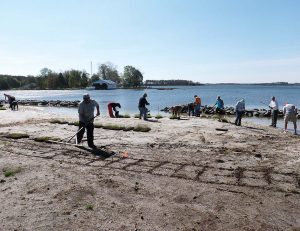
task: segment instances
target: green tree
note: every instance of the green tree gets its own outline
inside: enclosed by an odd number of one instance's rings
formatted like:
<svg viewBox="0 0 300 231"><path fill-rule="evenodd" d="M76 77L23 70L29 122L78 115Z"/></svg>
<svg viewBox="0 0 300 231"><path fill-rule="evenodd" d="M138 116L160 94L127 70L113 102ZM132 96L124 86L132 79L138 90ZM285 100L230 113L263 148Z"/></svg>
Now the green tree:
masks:
<svg viewBox="0 0 300 231"><path fill-rule="evenodd" d="M116 68L113 64L109 63L105 63L107 64L103 64L99 65L98 69L98 73L101 79L106 80L110 80L120 84L121 80L120 76Z"/></svg>
<svg viewBox="0 0 300 231"><path fill-rule="evenodd" d="M47 77L50 73L54 72L50 69L45 67L46 68L44 68L40 70L40 75L43 77Z"/></svg>
<svg viewBox="0 0 300 231"><path fill-rule="evenodd" d="M95 82L96 81L100 80L99 75L97 74L93 74L91 78L91 83Z"/></svg>
<svg viewBox="0 0 300 231"><path fill-rule="evenodd" d="M62 73L59 73L58 76L58 80L57 78L58 83L58 87L61 88L67 88L68 86L67 82L65 78Z"/></svg>
<svg viewBox="0 0 300 231"><path fill-rule="evenodd" d="M126 66L124 67L123 80L123 85L126 87L137 87L142 85L143 81L143 76L141 72L137 69L132 66Z"/></svg>
<svg viewBox="0 0 300 231"><path fill-rule="evenodd" d="M81 86L81 78L82 72L77 70L69 70L71 71L66 71L68 76L68 84L70 88L80 88Z"/></svg>
<svg viewBox="0 0 300 231"><path fill-rule="evenodd" d="M83 72L81 76L81 87L85 88L86 87L87 87L89 83L89 79L86 72Z"/></svg>
<svg viewBox="0 0 300 231"><path fill-rule="evenodd" d="M0 90L5 90L9 89L9 86L6 80L6 78L2 78L1 76L0 81Z"/></svg>

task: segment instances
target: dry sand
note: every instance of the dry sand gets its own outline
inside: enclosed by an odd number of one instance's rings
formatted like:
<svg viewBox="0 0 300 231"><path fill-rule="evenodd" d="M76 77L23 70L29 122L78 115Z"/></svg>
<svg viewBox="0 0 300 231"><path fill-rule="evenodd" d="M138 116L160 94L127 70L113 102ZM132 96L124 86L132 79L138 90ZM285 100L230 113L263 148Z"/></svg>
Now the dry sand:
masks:
<svg viewBox="0 0 300 231"><path fill-rule="evenodd" d="M32 139L36 137L49 136L64 138L76 133L77 127L68 125L52 124L47 121L54 115L42 113L32 108L17 112L0 111L1 118L0 133L22 132L31 135L29 139L14 140L0 136L0 221L0 230L181 230L300 230L300 137L290 134L283 134L281 130L249 124L239 127L226 123L221 123L211 119L188 118L181 120L160 119L159 122L146 122L136 119L121 119L97 118L96 123L128 125L147 124L152 130L147 133L95 129L95 144L102 149L95 154L84 143L82 148L64 144L39 143ZM6 178L2 172L9 168L20 170L13 176ZM128 152L128 158L122 158L119 153ZM215 128L225 128L229 131L216 131Z"/></svg>

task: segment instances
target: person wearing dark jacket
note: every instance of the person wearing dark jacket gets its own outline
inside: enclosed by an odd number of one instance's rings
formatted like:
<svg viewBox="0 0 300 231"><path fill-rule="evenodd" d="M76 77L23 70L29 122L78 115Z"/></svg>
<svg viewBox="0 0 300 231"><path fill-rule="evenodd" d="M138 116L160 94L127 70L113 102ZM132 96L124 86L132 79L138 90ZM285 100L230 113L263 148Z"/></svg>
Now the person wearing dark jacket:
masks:
<svg viewBox="0 0 300 231"><path fill-rule="evenodd" d="M147 96L146 92L140 99L139 102L138 106L140 113L140 117L139 117L141 120L142 116L144 120L147 120L147 116L148 108L147 110L146 105L150 105L149 104L146 98Z"/></svg>

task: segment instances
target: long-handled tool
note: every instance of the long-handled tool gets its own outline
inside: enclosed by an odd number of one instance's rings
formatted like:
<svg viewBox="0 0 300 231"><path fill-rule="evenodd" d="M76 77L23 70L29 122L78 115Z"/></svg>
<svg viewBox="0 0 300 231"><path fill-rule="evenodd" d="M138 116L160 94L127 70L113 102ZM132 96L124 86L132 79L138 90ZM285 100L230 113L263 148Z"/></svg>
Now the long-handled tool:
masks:
<svg viewBox="0 0 300 231"><path fill-rule="evenodd" d="M88 124L94 119L99 115L94 116L92 119L91 119L81 128L72 136L71 137L66 143L68 143L83 129L85 129ZM77 138L76 140L76 145L77 143Z"/></svg>

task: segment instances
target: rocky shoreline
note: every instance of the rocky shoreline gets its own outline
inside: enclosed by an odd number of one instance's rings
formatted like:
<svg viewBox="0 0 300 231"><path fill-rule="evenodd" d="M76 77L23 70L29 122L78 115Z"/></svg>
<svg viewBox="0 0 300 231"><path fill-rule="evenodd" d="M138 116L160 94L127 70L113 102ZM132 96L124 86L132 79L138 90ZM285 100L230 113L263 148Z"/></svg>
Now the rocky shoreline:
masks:
<svg viewBox="0 0 300 231"><path fill-rule="evenodd" d="M244 116L249 117L260 117L258 118L267 117L271 117L271 110L254 108L255 109L251 109L245 110ZM201 108L201 113L207 115L215 115L216 113L215 109L214 107L205 105L205 106ZM235 108L233 107L225 107L225 115L229 115L234 116L235 114ZM189 105L176 105L182 108L181 109L180 113L185 113L189 114L189 111L191 114L191 111L189 109ZM172 108L174 107L166 107L160 110L164 112L167 113L172 113ZM278 117L278 118L282 118L284 117L283 110L279 110ZM297 118L300 119L300 115L298 111Z"/></svg>
<svg viewBox="0 0 300 231"><path fill-rule="evenodd" d="M23 100L17 100L19 105L30 106L45 106L62 107L78 107L78 106L80 102L79 100L74 101L58 100L31 100L25 99ZM3 99L2 101L1 99L0 104L2 104L6 103Z"/></svg>

